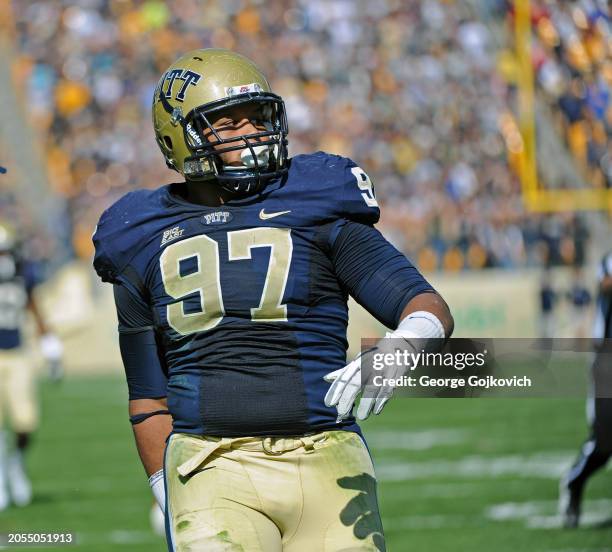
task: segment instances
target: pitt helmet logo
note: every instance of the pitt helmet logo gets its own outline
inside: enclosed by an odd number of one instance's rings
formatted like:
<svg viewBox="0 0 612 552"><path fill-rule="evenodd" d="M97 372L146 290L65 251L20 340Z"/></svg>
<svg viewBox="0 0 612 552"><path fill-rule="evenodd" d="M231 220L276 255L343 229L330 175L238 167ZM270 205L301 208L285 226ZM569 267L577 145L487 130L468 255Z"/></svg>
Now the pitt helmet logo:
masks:
<svg viewBox="0 0 612 552"><path fill-rule="evenodd" d="M202 75L191 70L178 68L166 72L162 77L159 84L166 99L172 99L174 91L175 81L183 81L174 98L176 101L183 102L189 86L197 84L202 77Z"/></svg>

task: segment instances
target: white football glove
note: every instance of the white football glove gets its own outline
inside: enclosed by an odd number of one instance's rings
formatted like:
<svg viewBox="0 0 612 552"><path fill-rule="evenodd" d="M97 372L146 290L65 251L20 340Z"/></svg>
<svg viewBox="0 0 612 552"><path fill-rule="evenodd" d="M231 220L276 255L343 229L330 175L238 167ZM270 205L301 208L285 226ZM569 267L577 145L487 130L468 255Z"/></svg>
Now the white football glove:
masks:
<svg viewBox="0 0 612 552"><path fill-rule="evenodd" d="M357 418L364 421L373 411L376 416L380 413L393 393L393 387L386 385L375 386L369 381L362 381L362 373L361 366L362 360L367 358L376 353L391 353L398 349L404 349L415 353L416 349L408 340L401 339L401 343L393 333L386 333L384 340L379 341L375 347L362 353L348 365L325 376L324 380L332 383L324 399L326 406L336 406L338 413L338 422L347 417L351 412L358 394L362 393L357 412ZM386 365L383 377L395 379L400 378L410 369L410 365ZM391 340L387 338L396 338Z"/></svg>
<svg viewBox="0 0 612 552"><path fill-rule="evenodd" d="M49 375L53 381L57 381L61 380L63 373L62 359L64 350L61 340L54 333L46 333L40 337L40 346L41 352L47 363Z"/></svg>
<svg viewBox="0 0 612 552"><path fill-rule="evenodd" d="M346 366L342 368L327 374L323 379L331 384L324 398L324 404L329 407L336 406L338 414L338 421L340 421L349 415L353 407L355 400L361 389L361 353L350 363ZM358 417L361 412L362 411L358 411Z"/></svg>
<svg viewBox="0 0 612 552"><path fill-rule="evenodd" d="M150 476L148 480L154 496L161 510L165 513L165 501L166 503L164 480L164 471L165 470L161 469Z"/></svg>
<svg viewBox="0 0 612 552"><path fill-rule="evenodd" d="M40 337L40 344L41 352L44 358L49 361L57 361L61 360L63 353L63 347L62 343L56 335L52 333L46 333Z"/></svg>
<svg viewBox="0 0 612 552"><path fill-rule="evenodd" d="M376 416L381 412L393 393L393 387L388 385L375 386L368 382L362 382L361 371L361 364L362 358L377 353L389 353L399 349L406 349L416 352L417 348L422 348L426 339L430 345L428 352L442 348L445 333L443 326L436 316L426 311L417 311L405 317L394 332L389 333L372 348L362 353L346 366L324 376L324 380L332 383L324 399L325 406L336 406L338 413L338 422L350 415L358 394L367 389L367 396L362 396L357 413L357 418L364 421L373 410ZM412 367L408 363L385 367L384 377L396 379L402 376Z"/></svg>

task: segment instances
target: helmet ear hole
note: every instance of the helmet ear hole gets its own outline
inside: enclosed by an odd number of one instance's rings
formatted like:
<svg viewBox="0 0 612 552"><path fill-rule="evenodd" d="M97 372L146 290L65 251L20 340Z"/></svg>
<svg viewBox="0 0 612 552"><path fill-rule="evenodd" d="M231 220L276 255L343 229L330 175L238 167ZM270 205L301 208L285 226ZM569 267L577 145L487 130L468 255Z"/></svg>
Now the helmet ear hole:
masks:
<svg viewBox="0 0 612 552"><path fill-rule="evenodd" d="M173 148L172 140L171 140L170 136L166 135L164 135L163 138L164 143L166 147L170 150L174 149Z"/></svg>

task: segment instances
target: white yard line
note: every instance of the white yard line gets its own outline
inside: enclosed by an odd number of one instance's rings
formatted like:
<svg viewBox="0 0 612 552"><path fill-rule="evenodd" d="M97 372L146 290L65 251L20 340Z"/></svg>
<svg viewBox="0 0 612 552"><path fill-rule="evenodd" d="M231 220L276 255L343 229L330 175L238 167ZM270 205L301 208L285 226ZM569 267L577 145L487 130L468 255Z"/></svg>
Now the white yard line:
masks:
<svg viewBox="0 0 612 552"><path fill-rule="evenodd" d="M467 443L473 436L472 432L466 430L449 428L447 429L430 429L415 431L398 431L388 430L378 431L365 435L369 446L375 449L394 450L426 450L441 446L453 445Z"/></svg>
<svg viewBox="0 0 612 552"><path fill-rule="evenodd" d="M464 528L468 526L483 525L483 520L473 516L469 517L460 515L409 515L411 516L393 517L383 517L384 530L389 531L424 529L439 529Z"/></svg>
<svg viewBox="0 0 612 552"><path fill-rule="evenodd" d="M482 481L477 481L443 482L445 483L416 482L412 479L408 492L406 486L400 485L389 485L385 486L384 491L385 500L406 503L407 497L411 500L429 498L447 498L451 499L458 498L486 496L486 492L490 492L491 484L490 480Z"/></svg>
<svg viewBox="0 0 612 552"><path fill-rule="evenodd" d="M526 527L533 529L559 528L561 524L561 519L557 511L557 501L543 501L511 502L496 504L486 509L484 514L486 518L495 521L521 520L525 522ZM584 511L581 517L581 526L593 526L607 521L612 518L612 499L591 499L587 498L583 504Z"/></svg>
<svg viewBox="0 0 612 552"><path fill-rule="evenodd" d="M439 514L425 515L390 516L384 518L385 529L391 531L423 529L447 529L490 526L490 522L523 522L526 529L561 529L561 519L556 512L557 506L556 501L542 501L512 502L496 504L486 509L482 515ZM581 525L585 527L593 527L612 518L612 499L594 499L585 501ZM612 552L610 548L586 548L580 549L555 550L554 552Z"/></svg>
<svg viewBox="0 0 612 552"><path fill-rule="evenodd" d="M378 479L382 481L399 481L440 477L453 478L492 478L505 476L526 477L534 477L548 479L557 479L569 468L577 453L573 449L565 451L554 451L523 455L490 456L476 455L466 456L457 460L440 460L432 459L420 462L378 459L375 463Z"/></svg>

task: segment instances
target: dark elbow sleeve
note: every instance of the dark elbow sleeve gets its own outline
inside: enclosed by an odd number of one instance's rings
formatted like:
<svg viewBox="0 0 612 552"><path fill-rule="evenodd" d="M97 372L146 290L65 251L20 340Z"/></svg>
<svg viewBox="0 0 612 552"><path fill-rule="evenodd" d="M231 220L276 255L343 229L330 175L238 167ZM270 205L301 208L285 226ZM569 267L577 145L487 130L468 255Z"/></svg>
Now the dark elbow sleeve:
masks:
<svg viewBox="0 0 612 552"><path fill-rule="evenodd" d="M148 398L160 398L166 396L167 377L166 372L160 360L154 329L145 329L138 331L124 331L120 329L119 338L120 349L126 375L130 400Z"/></svg>
<svg viewBox="0 0 612 552"><path fill-rule="evenodd" d="M333 243L331 255L338 278L355 300L387 327L395 329L399 323L405 305L414 297L422 293L435 292L433 288L407 258L387 241L378 230L370 226L348 221L342 227Z"/></svg>
<svg viewBox="0 0 612 552"><path fill-rule="evenodd" d="M158 345L151 310L144 299L122 285L114 285L114 291L115 301L119 323L119 344L126 375L130 400L148 398L160 398L166 396L167 374Z"/></svg>

